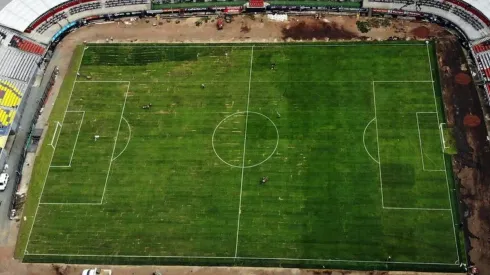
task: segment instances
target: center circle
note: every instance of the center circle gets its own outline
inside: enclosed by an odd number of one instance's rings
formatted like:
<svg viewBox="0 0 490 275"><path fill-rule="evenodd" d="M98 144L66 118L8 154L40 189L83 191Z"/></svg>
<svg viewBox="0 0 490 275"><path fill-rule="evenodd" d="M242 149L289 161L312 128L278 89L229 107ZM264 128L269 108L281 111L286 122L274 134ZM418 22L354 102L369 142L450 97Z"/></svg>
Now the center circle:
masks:
<svg viewBox="0 0 490 275"><path fill-rule="evenodd" d="M220 121L214 130L212 137L212 144L213 150L217 157L224 163L232 167L239 168L251 168L260 165L270 159L276 151L279 143L279 132L277 127L273 121L265 115L257 112L249 111L232 113ZM246 123L245 127L242 126Z"/></svg>

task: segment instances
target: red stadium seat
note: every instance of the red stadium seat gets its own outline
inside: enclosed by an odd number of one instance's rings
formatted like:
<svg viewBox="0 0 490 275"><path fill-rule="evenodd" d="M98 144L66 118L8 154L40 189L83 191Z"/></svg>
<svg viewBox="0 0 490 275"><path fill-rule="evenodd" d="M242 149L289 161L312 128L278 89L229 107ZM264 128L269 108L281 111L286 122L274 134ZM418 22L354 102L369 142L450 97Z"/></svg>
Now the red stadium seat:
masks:
<svg viewBox="0 0 490 275"><path fill-rule="evenodd" d="M250 0L249 3L249 7L252 8L263 8L264 6L264 0Z"/></svg>

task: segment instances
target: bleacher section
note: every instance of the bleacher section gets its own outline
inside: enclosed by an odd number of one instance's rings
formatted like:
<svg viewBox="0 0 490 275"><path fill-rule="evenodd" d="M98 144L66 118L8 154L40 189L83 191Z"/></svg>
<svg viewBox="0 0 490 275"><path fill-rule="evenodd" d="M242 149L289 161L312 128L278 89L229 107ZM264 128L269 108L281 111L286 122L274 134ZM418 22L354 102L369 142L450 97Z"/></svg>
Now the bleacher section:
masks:
<svg viewBox="0 0 490 275"><path fill-rule="evenodd" d="M41 60L42 56L26 51L22 50L23 45L18 48L12 46L8 46L4 44L0 44L0 131L0 150L5 146L9 134L13 126L17 127L15 122L17 110L22 103L22 99L28 90L37 70L37 63ZM22 36L22 34L10 30L11 39L24 45L30 49L31 45L37 45L36 49L44 51L44 47L33 42Z"/></svg>
<svg viewBox="0 0 490 275"><path fill-rule="evenodd" d="M473 44L471 48L474 58L479 70L482 77L485 83L484 87L487 94L487 98L490 102L490 37L486 37L488 38L481 39Z"/></svg>
<svg viewBox="0 0 490 275"><path fill-rule="evenodd" d="M474 29L479 30L483 29L484 27L485 26L476 19L475 18L473 14L469 14L466 10L455 6L452 10L451 12L463 19L463 21L464 21L470 24Z"/></svg>
<svg viewBox="0 0 490 275"><path fill-rule="evenodd" d="M402 10L418 12L437 15L450 21L459 26L471 40L480 38L490 34L490 21L484 14L467 3L460 0L364 0L364 7L398 10Z"/></svg>
<svg viewBox="0 0 490 275"><path fill-rule="evenodd" d="M54 16L48 19L39 26L36 31L37 32L40 34L42 34L48 29L54 25L58 23L62 20L67 18L68 16L68 14L67 13L63 11L54 15Z"/></svg>
<svg viewBox="0 0 490 275"><path fill-rule="evenodd" d="M9 44L9 46L17 48L21 50L39 55L43 55L45 51L45 47L42 46L38 44L27 39L22 38L14 34Z"/></svg>
<svg viewBox="0 0 490 275"><path fill-rule="evenodd" d="M105 7L109 8L110 7L115 7L133 5L138 5L147 4L148 2L148 0L106 0L105 3Z"/></svg>
<svg viewBox="0 0 490 275"><path fill-rule="evenodd" d="M70 16L71 15L91 10L99 9L103 6L102 5L101 3L97 1L98 2L87 3L81 4L78 6L73 7L69 9Z"/></svg>
<svg viewBox="0 0 490 275"><path fill-rule="evenodd" d="M28 82L31 78L32 74L36 67L38 62L41 60L41 56L29 53L10 47L0 47L0 77L3 76L12 79Z"/></svg>
<svg viewBox="0 0 490 275"><path fill-rule="evenodd" d="M0 107L0 127L6 127L10 125L13 121L15 117L16 111L15 109L11 109L11 110Z"/></svg>
<svg viewBox="0 0 490 275"><path fill-rule="evenodd" d="M0 106L3 106L12 108L16 108L20 103L22 96L17 88L11 82L5 81L1 81L0 84Z"/></svg>

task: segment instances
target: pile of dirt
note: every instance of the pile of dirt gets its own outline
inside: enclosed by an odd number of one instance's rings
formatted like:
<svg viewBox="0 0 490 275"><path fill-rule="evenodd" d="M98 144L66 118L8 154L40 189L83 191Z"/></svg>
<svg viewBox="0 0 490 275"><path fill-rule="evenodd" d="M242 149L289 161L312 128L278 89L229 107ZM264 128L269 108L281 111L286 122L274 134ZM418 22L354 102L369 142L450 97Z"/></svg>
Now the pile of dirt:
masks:
<svg viewBox="0 0 490 275"><path fill-rule="evenodd" d="M468 74L462 73L458 73L455 77L455 82L458 84L463 85L467 85L471 83L471 78Z"/></svg>
<svg viewBox="0 0 490 275"><path fill-rule="evenodd" d="M425 26L421 26L412 30L411 32L415 37L419 38L424 39L428 38L430 34L430 30L426 27Z"/></svg>
<svg viewBox="0 0 490 275"><path fill-rule="evenodd" d="M313 21L303 21L295 22L288 26L282 29L283 39L285 40L289 38L295 40L300 40L323 39L327 38L336 40L339 39L349 40L359 37L354 33L347 30L343 27L334 22L334 23L327 22L323 21L315 20Z"/></svg>
<svg viewBox="0 0 490 275"><path fill-rule="evenodd" d="M463 122L464 126L473 128L478 126L481 124L481 120L478 116L471 114L469 114L465 116Z"/></svg>

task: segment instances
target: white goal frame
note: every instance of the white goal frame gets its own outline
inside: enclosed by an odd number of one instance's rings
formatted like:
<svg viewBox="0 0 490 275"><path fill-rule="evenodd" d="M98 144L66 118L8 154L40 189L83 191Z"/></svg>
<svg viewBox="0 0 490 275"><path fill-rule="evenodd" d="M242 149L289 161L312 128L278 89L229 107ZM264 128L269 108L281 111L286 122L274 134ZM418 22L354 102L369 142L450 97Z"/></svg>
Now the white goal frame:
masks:
<svg viewBox="0 0 490 275"><path fill-rule="evenodd" d="M56 121L55 126L55 128L51 142L48 145L52 147L53 149L53 151L56 147L59 137L61 133L62 127L62 123L61 123L58 121Z"/></svg>

